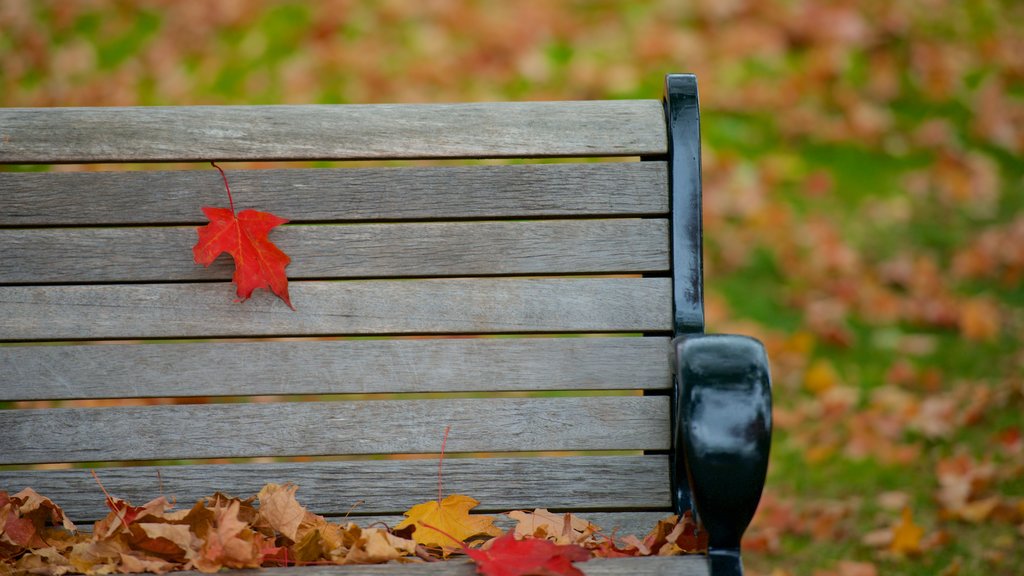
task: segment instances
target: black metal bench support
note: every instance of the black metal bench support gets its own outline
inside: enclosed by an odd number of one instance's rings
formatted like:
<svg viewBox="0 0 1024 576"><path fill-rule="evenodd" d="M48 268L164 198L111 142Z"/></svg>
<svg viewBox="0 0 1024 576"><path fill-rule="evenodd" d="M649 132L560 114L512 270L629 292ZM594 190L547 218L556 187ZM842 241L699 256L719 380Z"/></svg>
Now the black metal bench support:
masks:
<svg viewBox="0 0 1024 576"><path fill-rule="evenodd" d="M767 356L761 343L749 337L730 335L705 335L704 330L702 245L702 202L699 111L696 77L691 74L667 75L664 101L668 127L669 180L672 208L672 253L674 276L674 318L673 361L676 377L673 391L672 446L670 457L673 503L677 515L692 508L709 536L709 561L712 576L741 576L740 541L758 506L766 476L771 434L771 387Z"/></svg>

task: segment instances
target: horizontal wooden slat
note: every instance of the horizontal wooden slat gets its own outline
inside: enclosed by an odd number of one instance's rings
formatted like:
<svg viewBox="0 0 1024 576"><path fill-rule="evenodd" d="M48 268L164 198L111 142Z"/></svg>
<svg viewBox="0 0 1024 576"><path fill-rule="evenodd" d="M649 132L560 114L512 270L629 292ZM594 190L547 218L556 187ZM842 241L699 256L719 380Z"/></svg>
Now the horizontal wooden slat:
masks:
<svg viewBox="0 0 1024 576"><path fill-rule="evenodd" d="M593 332L649 332L671 330L671 280L666 278L487 278L476 279L393 280L325 282L292 282L290 289L296 312L265 291L258 291L251 300L241 304L234 302L234 286L227 283L0 287L0 338L17 340L106 339L161 337L434 333Z"/></svg>
<svg viewBox="0 0 1024 576"><path fill-rule="evenodd" d="M268 211L301 222L561 216L634 215L664 214L668 212L667 169L664 161L634 162L424 167L227 170L237 207ZM185 224L205 221L198 207L227 205L221 175L210 167L202 170L40 173L0 173L0 226L138 224Z"/></svg>
<svg viewBox="0 0 1024 576"><path fill-rule="evenodd" d="M667 338L569 338L380 340L360 341L218 342L195 343L41 346L0 346L0 401L23 400L300 394L321 394L606 389L664 389L670 387Z"/></svg>
<svg viewBox="0 0 1024 576"><path fill-rule="evenodd" d="M372 565L326 566L308 566L277 568L261 568L259 574L269 576L446 576L477 576L475 563L463 558L442 562L420 563L392 563ZM598 558L573 565L587 576L708 576L710 572L707 556L701 555L688 555L686 556L626 558ZM252 574L252 570L227 570L218 573L227 576L245 576ZM175 572L183 576L203 576L199 571Z"/></svg>
<svg viewBox="0 0 1024 576"><path fill-rule="evenodd" d="M668 397L629 397L505 398L244 404L175 405L107 408L0 410L0 430L4 430L4 449L0 457L0 464L125 460L438 452L440 432L448 424L454 429L446 447L453 452L567 450L668 449Z"/></svg>
<svg viewBox="0 0 1024 576"><path fill-rule="evenodd" d="M484 274L516 274L638 272L668 270L668 220L617 219L613 220L375 224L284 227L272 233L271 239L293 259L286 271L290 278L429 276L464 276ZM195 264L192 253L198 235L194 227L144 228L61 228L0 230L0 243L4 256L0 260L0 283L164 281L231 279L235 263L226 254L208 268Z"/></svg>
<svg viewBox="0 0 1024 576"><path fill-rule="evenodd" d="M102 483L111 494L139 505L163 493L186 507L218 491L242 497L254 496L265 483L294 483L299 487L298 500L313 512L324 515L367 514L400 514L417 503L436 497L438 477L437 459L419 460L351 461L302 463L244 464L108 468L97 470ZM670 509L667 456L587 456L581 457L509 458L446 458L443 469L444 492L471 495L481 503L477 510L498 512L542 507L563 510ZM95 521L109 512L93 477L83 469L42 471L38 470L0 471L0 489L15 492L27 486L56 501L74 521ZM495 482L496 478L515 479L509 482Z"/></svg>
<svg viewBox="0 0 1024 576"><path fill-rule="evenodd" d="M333 105L64 108L0 108L0 163L152 162L217 160L347 160L352 159L521 157L643 155L665 153L667 146L663 106L656 100L479 103L436 105Z"/></svg>

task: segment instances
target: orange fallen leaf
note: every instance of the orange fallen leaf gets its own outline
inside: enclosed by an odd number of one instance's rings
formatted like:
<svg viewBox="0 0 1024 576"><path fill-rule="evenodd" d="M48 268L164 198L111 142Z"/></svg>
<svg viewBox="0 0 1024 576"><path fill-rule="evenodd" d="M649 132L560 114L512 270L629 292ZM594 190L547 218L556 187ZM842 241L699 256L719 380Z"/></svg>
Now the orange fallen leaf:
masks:
<svg viewBox="0 0 1024 576"><path fill-rule="evenodd" d="M1000 311L994 302L985 298L972 298L961 303L959 318L959 327L962 335L967 339L973 341L992 341L999 337L1001 326Z"/></svg>

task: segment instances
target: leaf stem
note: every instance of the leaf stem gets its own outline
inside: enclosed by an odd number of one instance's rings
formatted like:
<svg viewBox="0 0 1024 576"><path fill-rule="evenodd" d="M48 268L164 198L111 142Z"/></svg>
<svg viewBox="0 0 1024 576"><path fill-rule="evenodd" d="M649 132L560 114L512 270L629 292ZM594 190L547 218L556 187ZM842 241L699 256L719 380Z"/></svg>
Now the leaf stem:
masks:
<svg viewBox="0 0 1024 576"><path fill-rule="evenodd" d="M106 503L107 505L121 522L125 529L130 530L130 528L124 517L120 513L117 509L117 506L114 499L107 491L101 482L95 470L89 469L96 482L103 492L106 498Z"/></svg>
<svg viewBox="0 0 1024 576"><path fill-rule="evenodd" d="M441 505L442 499L442 467L444 456L447 439L450 431L451 426L447 425L445 430L442 442L440 456L438 466L438 504Z"/></svg>
<svg viewBox="0 0 1024 576"><path fill-rule="evenodd" d="M222 177L228 197L229 201L229 205L233 215L235 212L232 195L230 189L226 175L223 169L218 166L215 161L211 161L210 164L219 171Z"/></svg>

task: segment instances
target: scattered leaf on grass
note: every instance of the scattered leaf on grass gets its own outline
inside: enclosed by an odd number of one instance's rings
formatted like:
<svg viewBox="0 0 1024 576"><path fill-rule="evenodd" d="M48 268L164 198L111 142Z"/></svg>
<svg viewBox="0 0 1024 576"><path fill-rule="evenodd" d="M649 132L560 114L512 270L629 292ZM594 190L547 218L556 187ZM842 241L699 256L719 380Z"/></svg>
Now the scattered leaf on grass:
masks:
<svg viewBox="0 0 1024 576"><path fill-rule="evenodd" d="M914 523L911 510L909 507L903 509L900 521L895 525L892 531L892 541L889 547L890 551L898 555L914 555L922 553L922 541L924 534L924 529Z"/></svg>

